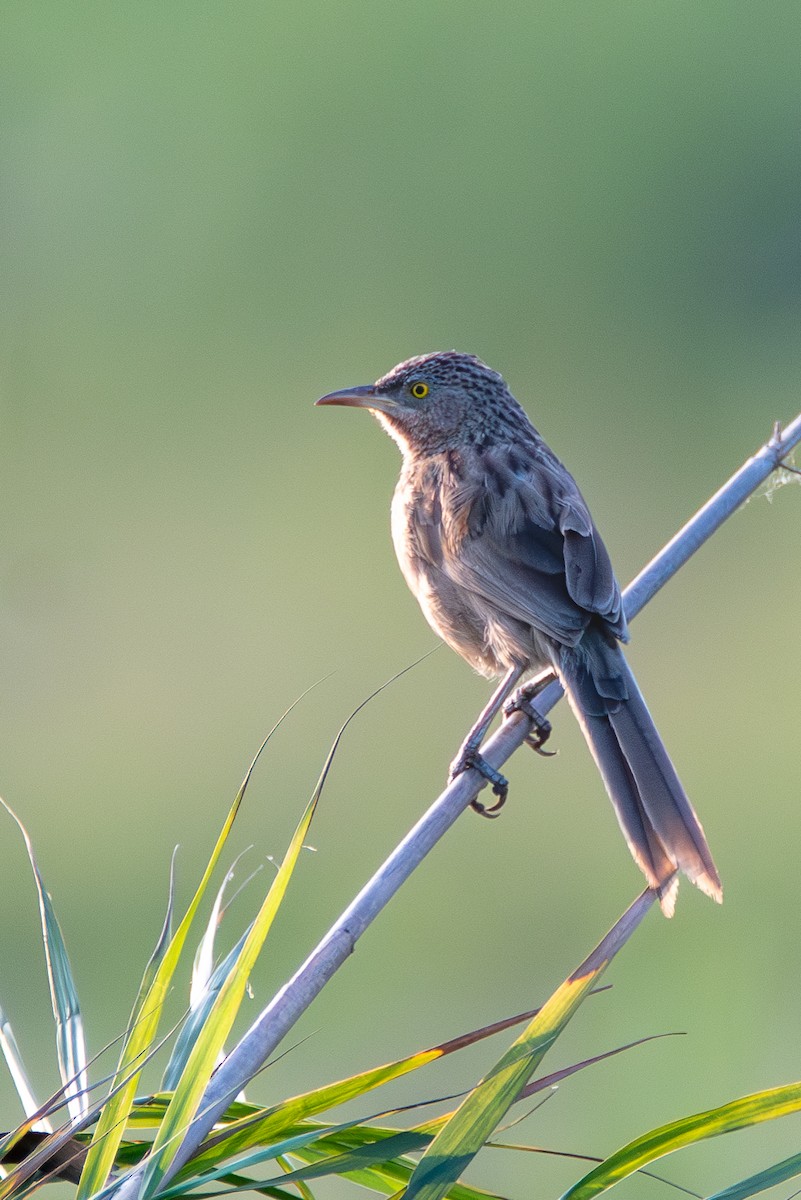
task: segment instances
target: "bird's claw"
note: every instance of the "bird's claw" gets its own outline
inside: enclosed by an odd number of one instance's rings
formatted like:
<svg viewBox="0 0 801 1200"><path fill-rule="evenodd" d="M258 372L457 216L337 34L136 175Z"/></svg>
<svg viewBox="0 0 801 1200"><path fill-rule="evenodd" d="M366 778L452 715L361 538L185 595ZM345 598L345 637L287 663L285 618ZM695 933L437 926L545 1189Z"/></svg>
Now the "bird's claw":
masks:
<svg viewBox="0 0 801 1200"><path fill-rule="evenodd" d="M448 779L449 784L467 769L474 768L491 786L493 792L497 798L496 802L489 806L485 806L478 798L473 799L470 805L473 810L485 817L493 819L500 815L500 811L506 802L509 785L507 779L495 769L476 751L469 751L460 755L450 768Z"/></svg>
<svg viewBox="0 0 801 1200"><path fill-rule="evenodd" d="M556 751L548 751L543 748L552 731L552 726L545 716L539 712L525 692L520 692L511 698L504 707L503 712L507 718L517 711L522 712L533 724L533 729L525 738L525 743L543 757L552 757L556 755Z"/></svg>

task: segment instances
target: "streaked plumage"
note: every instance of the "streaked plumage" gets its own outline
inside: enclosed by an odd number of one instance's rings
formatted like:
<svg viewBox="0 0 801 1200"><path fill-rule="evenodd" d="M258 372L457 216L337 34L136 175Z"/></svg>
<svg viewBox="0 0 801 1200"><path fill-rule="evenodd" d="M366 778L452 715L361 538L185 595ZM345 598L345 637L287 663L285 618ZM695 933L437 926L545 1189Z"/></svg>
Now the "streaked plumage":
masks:
<svg viewBox="0 0 801 1200"><path fill-rule="evenodd" d="M448 351L408 359L372 385L330 394L319 402L369 407L400 446L404 460L392 507L392 534L401 569L431 626L450 646L485 676L499 676L516 666L533 673L552 667L562 682L601 773L633 855L651 885L660 889L664 911L672 912L676 888L667 882L677 867L713 898L721 899L720 882L699 821L681 785L619 646L628 638L620 591L606 550L574 479L544 442L500 376L474 356Z"/></svg>

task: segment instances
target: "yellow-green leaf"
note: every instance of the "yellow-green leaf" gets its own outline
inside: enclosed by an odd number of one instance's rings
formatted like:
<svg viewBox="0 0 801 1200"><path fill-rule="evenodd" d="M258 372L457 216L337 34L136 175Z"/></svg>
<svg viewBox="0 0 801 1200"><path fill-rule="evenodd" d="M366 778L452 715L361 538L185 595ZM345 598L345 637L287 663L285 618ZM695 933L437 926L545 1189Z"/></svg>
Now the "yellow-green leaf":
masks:
<svg viewBox="0 0 801 1200"><path fill-rule="evenodd" d="M440 1131L419 1162L409 1182L405 1200L439 1200L445 1195L492 1133L517 1098L524 1085L614 956L635 930L654 901L654 892L644 891L582 964L555 992L520 1036L464 1101Z"/></svg>
<svg viewBox="0 0 801 1200"><path fill-rule="evenodd" d="M144 1199L156 1190L178 1149L181 1137L195 1115L217 1061L240 1007L251 972L283 898L301 850L316 808L319 792L315 791L296 829L284 858L246 940L235 966L223 984L206 1021L196 1040L159 1128L145 1168L141 1194Z"/></svg>
<svg viewBox="0 0 801 1200"><path fill-rule="evenodd" d="M646 1165L667 1154L697 1142L801 1111L801 1082L748 1095L713 1109L686 1117L653 1130L627 1144L589 1172L563 1195L562 1200L591 1200Z"/></svg>

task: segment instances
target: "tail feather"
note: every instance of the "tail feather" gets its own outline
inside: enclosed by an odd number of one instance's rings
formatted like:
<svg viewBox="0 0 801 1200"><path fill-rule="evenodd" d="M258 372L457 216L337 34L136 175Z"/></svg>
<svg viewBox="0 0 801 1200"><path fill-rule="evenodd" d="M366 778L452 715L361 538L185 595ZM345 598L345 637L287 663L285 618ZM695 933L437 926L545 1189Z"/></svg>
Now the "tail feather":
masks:
<svg viewBox="0 0 801 1200"><path fill-rule="evenodd" d="M621 829L634 859L646 877L650 887L658 891L664 914L672 917L678 883L676 859L670 854L654 826L642 801L638 784L624 755L608 717L599 717L586 714L571 703L600 772L611 800ZM572 701L572 695L568 689L568 698Z"/></svg>
<svg viewBox="0 0 801 1200"><path fill-rule="evenodd" d="M680 869L702 890L719 902L722 898L721 882L699 819L681 784L632 674L627 666L629 698L609 719L623 753L626 757L638 785L645 809L658 835L674 856Z"/></svg>
<svg viewBox="0 0 801 1200"><path fill-rule="evenodd" d="M703 828L683 788L621 650L605 642L600 646L590 644L590 653L580 656L574 651L563 651L558 664L559 674L612 801L620 825L633 856L653 888L657 888L665 915L672 915L676 889L676 869L680 870L699 888L719 903L723 898L720 879L706 841Z"/></svg>

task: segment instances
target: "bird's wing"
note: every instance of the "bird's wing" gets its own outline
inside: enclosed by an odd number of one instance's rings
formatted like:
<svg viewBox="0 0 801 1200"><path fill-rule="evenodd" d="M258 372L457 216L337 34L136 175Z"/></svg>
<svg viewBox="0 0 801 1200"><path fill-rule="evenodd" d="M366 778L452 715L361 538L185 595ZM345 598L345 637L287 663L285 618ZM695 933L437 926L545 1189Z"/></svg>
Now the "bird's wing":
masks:
<svg viewBox="0 0 801 1200"><path fill-rule="evenodd" d="M474 481L472 489L455 488L451 504L443 503L442 566L457 583L481 594L497 606L563 644L574 645L594 616L599 617L616 637L626 637L620 592L607 552L575 482L563 466L544 452L522 456L519 452L510 456L515 469L509 467L509 455L499 450L482 456L484 471L468 473Z"/></svg>

